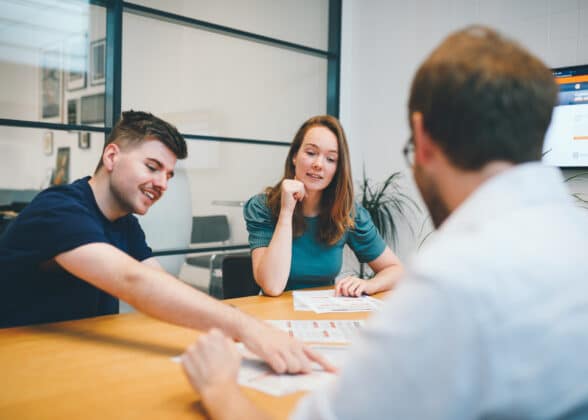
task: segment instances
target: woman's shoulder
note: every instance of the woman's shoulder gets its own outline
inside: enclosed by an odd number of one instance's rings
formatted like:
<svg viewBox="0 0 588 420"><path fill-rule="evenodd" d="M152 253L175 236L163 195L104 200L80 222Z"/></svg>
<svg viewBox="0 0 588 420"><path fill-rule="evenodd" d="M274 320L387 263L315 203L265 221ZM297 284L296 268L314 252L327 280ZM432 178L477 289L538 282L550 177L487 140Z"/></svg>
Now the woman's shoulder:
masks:
<svg viewBox="0 0 588 420"><path fill-rule="evenodd" d="M266 193L260 193L253 196L244 204L244 208L243 212L246 220L264 220L271 219L271 211L268 204L267 199Z"/></svg>
<svg viewBox="0 0 588 420"><path fill-rule="evenodd" d="M264 210L269 210L269 206L267 200L267 193L259 193L249 198L244 205L244 208L253 210L257 211Z"/></svg>
<svg viewBox="0 0 588 420"><path fill-rule="evenodd" d="M372 223L371 217L368 211L358 202L354 202L354 222L355 228L363 227Z"/></svg>

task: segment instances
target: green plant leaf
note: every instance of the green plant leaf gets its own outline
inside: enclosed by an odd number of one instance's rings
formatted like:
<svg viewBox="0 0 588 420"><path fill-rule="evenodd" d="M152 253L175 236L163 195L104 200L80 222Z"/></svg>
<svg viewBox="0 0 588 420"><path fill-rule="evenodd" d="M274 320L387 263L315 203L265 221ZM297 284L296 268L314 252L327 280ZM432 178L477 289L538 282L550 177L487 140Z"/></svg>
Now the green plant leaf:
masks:
<svg viewBox="0 0 588 420"><path fill-rule="evenodd" d="M414 234L414 229L408 215L422 212L417 203L407 194L403 193L399 183L402 177L402 172L395 172L391 174L381 183L374 183L367 177L364 165L363 170L363 177L360 183L360 195L358 198L362 205L368 212L376 228L384 239L395 247L397 243L398 217L405 219L412 234Z"/></svg>

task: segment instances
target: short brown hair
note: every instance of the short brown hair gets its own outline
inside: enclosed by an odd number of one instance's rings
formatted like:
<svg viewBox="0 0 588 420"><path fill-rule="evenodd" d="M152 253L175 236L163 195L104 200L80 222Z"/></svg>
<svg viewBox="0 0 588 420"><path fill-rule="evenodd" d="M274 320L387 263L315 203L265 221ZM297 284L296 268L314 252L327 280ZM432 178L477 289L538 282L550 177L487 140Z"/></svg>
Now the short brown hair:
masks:
<svg viewBox="0 0 588 420"><path fill-rule="evenodd" d="M409 117L414 112L422 112L424 127L454 165L467 170L478 170L490 161L501 160L517 163L537 160L541 158L544 135L549 124L557 96L557 89L552 73L542 62L515 42L502 36L492 29L481 26L472 26L452 34L441 43L419 68L412 84L409 102Z"/></svg>
<svg viewBox="0 0 588 420"><path fill-rule="evenodd" d="M331 131L336 137L338 146L338 157L337 168L333 179L322 194L320 207L318 239L324 243L333 245L342 237L346 230L354 226L354 194L348 145L344 131L338 119L329 115L322 115L313 117L304 122L295 135L285 162L284 174L281 180L275 185L266 189L268 205L274 218L278 218L281 206L281 184L284 179L293 179L295 175L295 168L293 159L298 152L308 131L312 128L318 126L324 127ZM293 217L293 226L294 236L301 236L305 229L304 217L300 206L296 206Z"/></svg>
<svg viewBox="0 0 588 420"><path fill-rule="evenodd" d="M150 113L130 110L122 113L121 118L113 128L104 146L105 149L108 144L114 143L118 144L122 147L130 146L139 143L147 138L154 138L160 141L171 150L178 159L183 159L187 157L187 146L185 140L174 126L159 118ZM97 166L96 171L102 166L102 156Z"/></svg>

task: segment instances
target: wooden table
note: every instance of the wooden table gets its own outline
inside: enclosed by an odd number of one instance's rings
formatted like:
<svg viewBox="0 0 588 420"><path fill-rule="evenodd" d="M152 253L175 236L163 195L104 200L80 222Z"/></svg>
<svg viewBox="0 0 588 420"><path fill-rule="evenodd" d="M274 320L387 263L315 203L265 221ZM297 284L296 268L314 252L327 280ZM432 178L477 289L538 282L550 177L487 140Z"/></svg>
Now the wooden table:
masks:
<svg viewBox="0 0 588 420"><path fill-rule="evenodd" d="M175 419L197 419L205 417L199 398L189 385L179 365L169 359L180 354L196 339L198 332L158 321L139 313L131 313L58 323L6 329L0 329L0 419ZM277 298L256 296L223 301L262 319L361 319L367 317L366 313L320 314L293 311L291 292ZM246 394L260 407L277 418L286 418L302 395L302 392L282 397L275 397L243 387Z"/></svg>

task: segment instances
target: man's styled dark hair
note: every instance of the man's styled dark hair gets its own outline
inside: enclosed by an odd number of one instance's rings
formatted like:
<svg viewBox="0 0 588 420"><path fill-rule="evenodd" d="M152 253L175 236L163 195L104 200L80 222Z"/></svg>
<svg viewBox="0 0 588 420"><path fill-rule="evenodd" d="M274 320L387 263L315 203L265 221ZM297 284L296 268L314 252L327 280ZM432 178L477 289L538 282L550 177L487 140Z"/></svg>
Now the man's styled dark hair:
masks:
<svg viewBox="0 0 588 420"><path fill-rule="evenodd" d="M420 67L412 83L409 102L409 117L414 112L422 112L424 127L454 165L464 170L478 170L490 161L501 160L517 163L537 160L541 158L544 135L550 121L553 108L556 102L557 90L552 73L543 63L516 43L483 26L472 26L451 35L438 47Z"/></svg>
<svg viewBox="0 0 588 420"><path fill-rule="evenodd" d="M131 147L147 139L156 139L160 141L172 151L178 159L183 159L187 157L187 146L184 139L175 127L150 113L130 110L122 113L121 118L113 128L104 146L105 149L108 144L114 143L118 144L121 148ZM97 166L96 171L102 166L102 156Z"/></svg>

